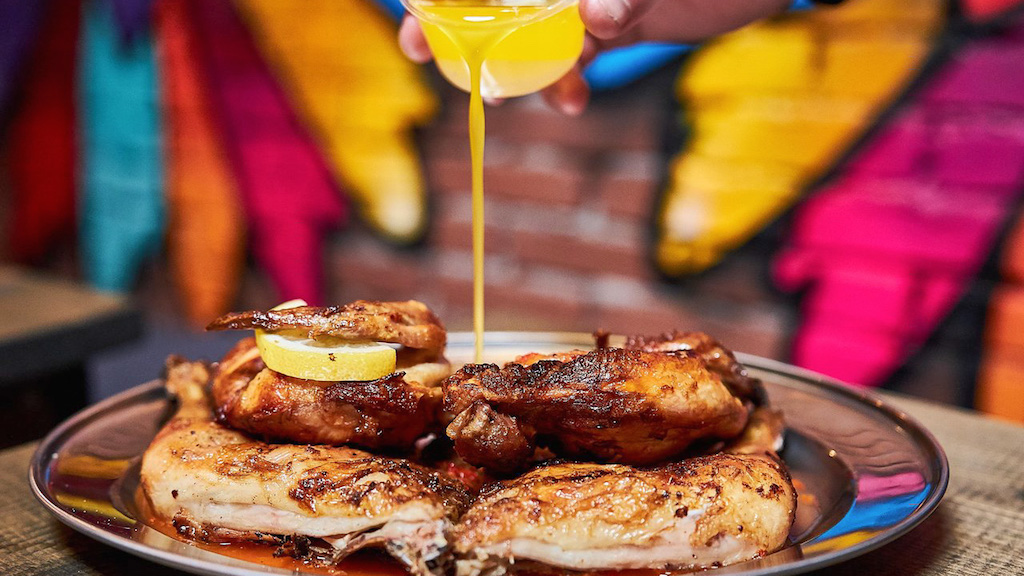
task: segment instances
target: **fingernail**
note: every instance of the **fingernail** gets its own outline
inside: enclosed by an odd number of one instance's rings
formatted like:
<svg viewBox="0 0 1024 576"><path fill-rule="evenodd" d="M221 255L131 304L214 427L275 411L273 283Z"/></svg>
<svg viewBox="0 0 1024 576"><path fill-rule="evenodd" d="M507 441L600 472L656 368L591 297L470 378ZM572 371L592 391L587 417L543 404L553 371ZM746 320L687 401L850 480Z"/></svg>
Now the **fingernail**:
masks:
<svg viewBox="0 0 1024 576"><path fill-rule="evenodd" d="M561 113L570 116L580 116L586 107L587 97L585 94L576 94L563 91L557 100L557 106Z"/></svg>
<svg viewBox="0 0 1024 576"><path fill-rule="evenodd" d="M560 111L569 116L580 116L585 110L589 96L589 90L585 83L580 80L574 84L566 82L558 86L558 91L557 104Z"/></svg>
<svg viewBox="0 0 1024 576"><path fill-rule="evenodd" d="M571 117L578 117L585 111L585 104L577 101L573 102L564 101L559 104L561 113Z"/></svg>
<svg viewBox="0 0 1024 576"><path fill-rule="evenodd" d="M630 3L626 0L595 0L603 9L607 15L616 25L621 26L629 19L631 8Z"/></svg>

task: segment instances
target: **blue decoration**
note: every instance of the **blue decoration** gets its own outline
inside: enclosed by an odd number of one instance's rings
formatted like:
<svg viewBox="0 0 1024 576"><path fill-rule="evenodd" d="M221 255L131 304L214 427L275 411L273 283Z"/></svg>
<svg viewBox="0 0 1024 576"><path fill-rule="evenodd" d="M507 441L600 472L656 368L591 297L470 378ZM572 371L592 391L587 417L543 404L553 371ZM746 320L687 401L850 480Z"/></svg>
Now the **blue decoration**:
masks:
<svg viewBox="0 0 1024 576"><path fill-rule="evenodd" d="M401 19L405 12L405 10L400 0L376 0L379 5L397 20Z"/></svg>
<svg viewBox="0 0 1024 576"><path fill-rule="evenodd" d="M144 259L156 252L161 244L165 217L157 71L152 33L144 31L126 43L111 6L108 2L92 1L84 5L79 72L79 101L81 136L81 163L80 238L86 275L93 285L104 290L124 291L130 288Z"/></svg>
<svg viewBox="0 0 1024 576"><path fill-rule="evenodd" d="M598 55L587 67L584 72L584 77L593 90L600 91L615 89L629 84L651 73L695 48L696 46L664 43L640 43L635 45L611 50Z"/></svg>

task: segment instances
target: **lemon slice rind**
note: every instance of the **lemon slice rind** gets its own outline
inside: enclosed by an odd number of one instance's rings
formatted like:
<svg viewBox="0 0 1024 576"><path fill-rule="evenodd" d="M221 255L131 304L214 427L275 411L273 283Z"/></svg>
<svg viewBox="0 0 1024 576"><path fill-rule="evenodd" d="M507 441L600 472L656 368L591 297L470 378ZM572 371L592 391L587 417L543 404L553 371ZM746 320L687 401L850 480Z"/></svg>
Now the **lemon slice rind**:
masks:
<svg viewBox="0 0 1024 576"><path fill-rule="evenodd" d="M337 339L313 340L300 331L289 331L269 332L257 329L255 333L256 344L264 362L270 369L285 375L309 380L324 381L365 381L378 379L394 372L396 365L396 349L388 344L369 341L348 341ZM305 305L305 301L293 300L273 308L279 310Z"/></svg>

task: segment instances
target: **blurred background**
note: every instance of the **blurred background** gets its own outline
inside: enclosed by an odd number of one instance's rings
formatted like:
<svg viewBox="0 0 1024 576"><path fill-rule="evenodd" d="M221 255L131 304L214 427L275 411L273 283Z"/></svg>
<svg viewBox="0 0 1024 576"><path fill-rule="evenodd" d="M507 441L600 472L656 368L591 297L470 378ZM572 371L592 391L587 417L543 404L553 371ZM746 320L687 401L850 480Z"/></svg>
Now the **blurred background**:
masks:
<svg viewBox="0 0 1024 576"><path fill-rule="evenodd" d="M695 47L649 45L605 55L586 72L597 93L582 118L561 117L532 95L487 110L487 329L655 333L674 328L707 330L733 349L795 363L860 386L883 387L1024 421L1024 3L1018 0L849 0L836 8L795 3L791 12ZM225 311L269 307L293 297L330 305L358 299L422 299L454 330L470 329L472 293L467 96L448 85L433 68L409 63L396 47L397 1L367 0L0 0L0 255L6 270L112 294L139 316L141 329L84 361L87 400L99 399L158 376L168 353L217 359L240 335L202 333L202 326ZM53 303L14 298L8 288L3 315L45 315Z"/></svg>

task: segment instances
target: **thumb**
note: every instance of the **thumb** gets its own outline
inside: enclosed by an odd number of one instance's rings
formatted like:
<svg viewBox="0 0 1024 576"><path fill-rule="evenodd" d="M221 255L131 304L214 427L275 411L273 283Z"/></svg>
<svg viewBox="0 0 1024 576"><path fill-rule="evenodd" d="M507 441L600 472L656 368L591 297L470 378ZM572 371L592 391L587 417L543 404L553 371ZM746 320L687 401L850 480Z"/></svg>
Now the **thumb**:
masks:
<svg viewBox="0 0 1024 576"><path fill-rule="evenodd" d="M610 39L621 35L633 25L657 0L581 0L579 10L584 23L591 34L601 39Z"/></svg>

